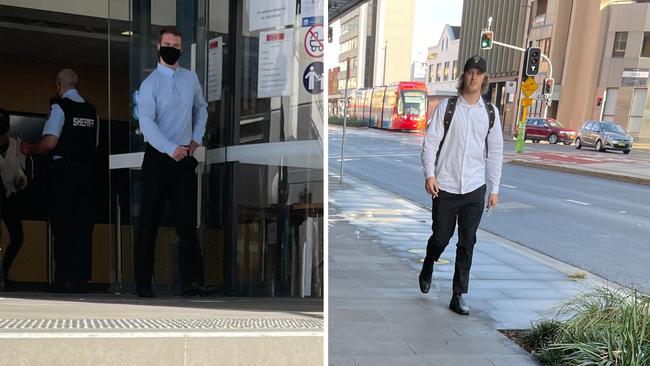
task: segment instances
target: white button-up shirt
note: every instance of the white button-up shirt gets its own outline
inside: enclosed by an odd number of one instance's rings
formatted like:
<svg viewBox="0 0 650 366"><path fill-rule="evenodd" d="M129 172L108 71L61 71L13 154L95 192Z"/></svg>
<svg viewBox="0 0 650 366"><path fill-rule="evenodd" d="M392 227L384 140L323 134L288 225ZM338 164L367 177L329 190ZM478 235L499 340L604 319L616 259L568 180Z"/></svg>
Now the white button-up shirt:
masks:
<svg viewBox="0 0 650 366"><path fill-rule="evenodd" d="M494 124L488 135L489 123L489 117L482 97L475 105L469 105L460 95L456 104L456 108L436 165L436 157L444 131L443 117L448 103L448 98L440 102L429 122L421 156L425 177L435 177L441 190L456 194L463 194L471 192L485 184L486 180L490 183L491 193L498 193L501 176L503 156L503 138L498 110L494 105L495 115ZM486 144L485 143L487 135L488 159L485 158Z"/></svg>

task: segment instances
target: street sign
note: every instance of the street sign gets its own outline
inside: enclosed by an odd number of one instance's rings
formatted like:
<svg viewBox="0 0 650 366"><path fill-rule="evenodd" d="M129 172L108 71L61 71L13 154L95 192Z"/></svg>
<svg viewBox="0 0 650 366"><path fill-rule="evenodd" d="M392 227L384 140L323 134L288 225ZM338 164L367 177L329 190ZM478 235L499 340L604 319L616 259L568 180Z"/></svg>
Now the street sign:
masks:
<svg viewBox="0 0 650 366"><path fill-rule="evenodd" d="M528 78L522 85L522 92L528 97L529 97L537 90L538 86L533 77L528 77Z"/></svg>
<svg viewBox="0 0 650 366"><path fill-rule="evenodd" d="M521 103L523 107L528 107L532 105L533 103L533 99L529 98L522 98L522 99Z"/></svg>
<svg viewBox="0 0 650 366"><path fill-rule="evenodd" d="M308 29L305 35L304 42L304 49L308 55L314 58L319 58L323 56L324 48L324 31L322 25L317 25Z"/></svg>

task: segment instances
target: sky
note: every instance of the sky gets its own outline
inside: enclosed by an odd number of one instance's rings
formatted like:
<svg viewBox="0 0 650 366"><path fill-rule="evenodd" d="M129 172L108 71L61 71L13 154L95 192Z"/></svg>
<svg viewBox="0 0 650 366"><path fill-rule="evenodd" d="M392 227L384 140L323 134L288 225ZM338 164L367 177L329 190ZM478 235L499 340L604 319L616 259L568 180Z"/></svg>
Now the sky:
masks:
<svg viewBox="0 0 650 366"><path fill-rule="evenodd" d="M415 20L414 29L412 61L425 61L428 47L436 45L446 24L454 26L460 26L462 17L462 0L416 0Z"/></svg>
<svg viewBox="0 0 650 366"><path fill-rule="evenodd" d="M462 0L416 0L412 57L412 61L425 61L428 47L436 45L446 24L457 26L461 26L462 12ZM325 54L325 63L327 69L333 68L339 65L338 57L339 49L338 38L340 30L340 22L331 23L334 31L333 42L329 44ZM398 0L387 0L390 1L400 1Z"/></svg>

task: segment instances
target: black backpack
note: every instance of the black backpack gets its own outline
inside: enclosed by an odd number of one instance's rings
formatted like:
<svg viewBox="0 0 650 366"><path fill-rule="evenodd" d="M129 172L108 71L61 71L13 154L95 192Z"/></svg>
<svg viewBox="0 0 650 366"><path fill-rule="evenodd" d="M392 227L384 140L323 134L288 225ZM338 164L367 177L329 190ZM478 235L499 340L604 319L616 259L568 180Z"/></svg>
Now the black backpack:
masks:
<svg viewBox="0 0 650 366"><path fill-rule="evenodd" d="M443 119L444 127L444 133L437 152L436 159L436 164L449 129L455 110L458 98L458 96L453 96L448 99L448 101ZM489 134L494 124L495 118L495 113L491 103L484 100L484 102L489 119L489 127L488 132L485 139L485 157L488 158L488 146L487 142Z"/></svg>

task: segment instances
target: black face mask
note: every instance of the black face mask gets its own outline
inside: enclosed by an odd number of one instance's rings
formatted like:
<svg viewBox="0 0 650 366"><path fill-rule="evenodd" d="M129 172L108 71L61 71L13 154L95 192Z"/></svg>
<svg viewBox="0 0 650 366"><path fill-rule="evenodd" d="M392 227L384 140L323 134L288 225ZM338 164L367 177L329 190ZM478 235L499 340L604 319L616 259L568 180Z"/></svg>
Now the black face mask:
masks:
<svg viewBox="0 0 650 366"><path fill-rule="evenodd" d="M174 65L178 60L181 54L180 50L173 47L171 47L161 46L159 50L159 55L167 65Z"/></svg>

